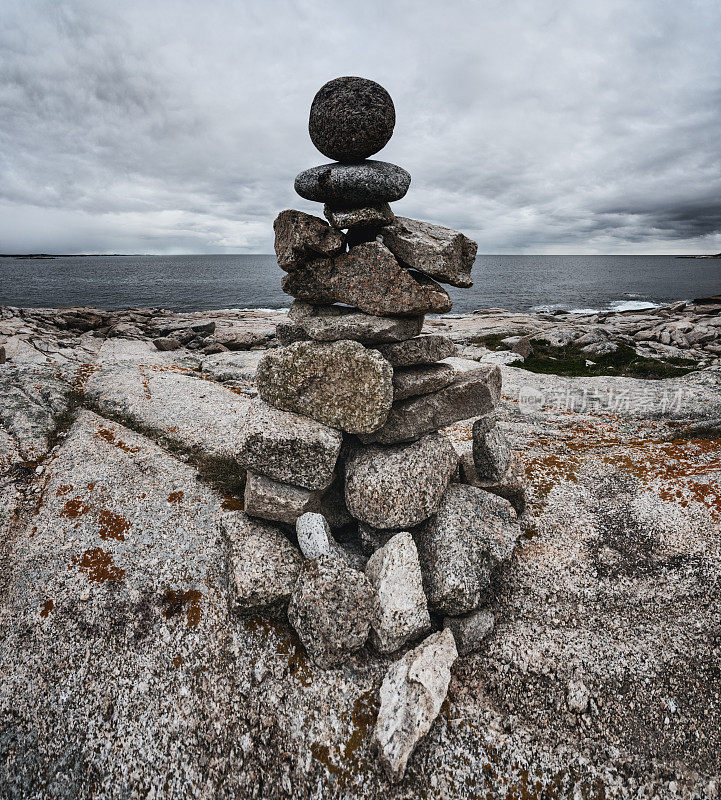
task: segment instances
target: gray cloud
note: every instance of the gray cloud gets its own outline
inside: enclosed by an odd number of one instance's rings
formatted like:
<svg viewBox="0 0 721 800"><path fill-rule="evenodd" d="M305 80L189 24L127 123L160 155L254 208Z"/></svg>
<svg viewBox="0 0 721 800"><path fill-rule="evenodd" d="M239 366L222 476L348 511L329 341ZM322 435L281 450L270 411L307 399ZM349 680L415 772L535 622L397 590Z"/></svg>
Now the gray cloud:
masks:
<svg viewBox="0 0 721 800"><path fill-rule="evenodd" d="M0 45L0 252L271 252L273 217L283 207L319 210L293 194L293 176L300 170L324 160L312 147L306 129L309 103L322 82L341 74L360 74L380 81L393 95L398 117L395 136L379 157L405 166L414 176L409 196L395 205L398 212L461 228L478 239L481 252L721 252L721 56L717 41L721 12L717 0L576 3L571 0L511 0L479 3L469 0L429 1L265 0L255 3L166 1L113 3L106 0L4 0Z"/></svg>

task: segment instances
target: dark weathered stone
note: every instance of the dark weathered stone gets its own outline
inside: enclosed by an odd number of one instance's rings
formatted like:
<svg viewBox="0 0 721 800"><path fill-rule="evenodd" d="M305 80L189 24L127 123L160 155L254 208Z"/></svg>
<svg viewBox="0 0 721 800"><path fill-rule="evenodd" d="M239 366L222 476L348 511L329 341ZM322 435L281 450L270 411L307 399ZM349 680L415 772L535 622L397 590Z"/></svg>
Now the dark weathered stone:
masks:
<svg viewBox="0 0 721 800"><path fill-rule="evenodd" d="M394 403L386 422L381 428L370 434L361 434L362 442L374 442L390 444L413 440L459 421L487 413L494 408L499 399L501 386L501 374L498 366L481 364L478 370L458 375L452 384L434 393L406 399Z"/></svg>
<svg viewBox="0 0 721 800"><path fill-rule="evenodd" d="M158 351L170 351L175 350L181 347L181 342L172 337L161 337L153 340L153 343Z"/></svg>
<svg viewBox="0 0 721 800"><path fill-rule="evenodd" d="M402 341L417 336L421 331L424 320L424 316L400 317L387 317L368 314L346 306L330 305L315 305L296 299L292 304L289 314L290 321L302 330L305 336L317 341L355 340L365 345Z"/></svg>
<svg viewBox="0 0 721 800"><path fill-rule="evenodd" d="M324 215L332 226L337 229L374 228L391 224L396 217L387 202L382 204L345 208L329 206L327 203L324 207Z"/></svg>
<svg viewBox="0 0 721 800"><path fill-rule="evenodd" d="M324 669L340 665L355 651L363 646L368 637L374 601L374 590L364 575L351 568L341 559L326 555L322 555L305 561L293 592L288 609L288 618L313 661Z"/></svg>
<svg viewBox="0 0 721 800"><path fill-rule="evenodd" d="M452 383L456 375L455 370L448 364L438 363L436 364L428 364L394 369L393 383L394 389L394 401L438 391Z"/></svg>
<svg viewBox="0 0 721 800"><path fill-rule="evenodd" d="M345 246L344 236L336 229L330 226L325 220L297 210L284 210L274 220L275 242L275 250L279 266L286 271L291 271L303 265L310 259L325 256L331 257L341 252Z"/></svg>
<svg viewBox="0 0 721 800"><path fill-rule="evenodd" d="M494 629L495 621L493 612L485 608L481 608L467 615L458 617L445 617L443 624L444 629L450 629L453 634L459 655L467 655L480 649L483 642Z"/></svg>
<svg viewBox="0 0 721 800"><path fill-rule="evenodd" d="M527 502L525 469L522 458L518 452L511 451L507 468L505 474L497 480L480 478L477 473L471 448L461 453L459 461L460 473L460 482L477 487L506 499L511 503L519 516L525 512Z"/></svg>
<svg viewBox="0 0 721 800"><path fill-rule="evenodd" d="M317 92L311 106L309 121L309 134L314 145L323 155L335 160L349 162L362 160L382 149L392 136L395 123L395 110L391 97L385 89L374 81L354 76L345 76L329 81Z"/></svg>
<svg viewBox="0 0 721 800"><path fill-rule="evenodd" d="M333 479L333 473L342 441L342 433L310 418L275 408L257 398L253 403L246 414L240 438L238 460L245 468L262 474L275 480L312 490L328 488Z"/></svg>
<svg viewBox="0 0 721 800"><path fill-rule="evenodd" d="M346 459L345 496L348 510L358 520L379 529L398 529L417 525L434 513L457 465L458 457L448 438L443 433L432 433L415 442L389 447L379 446L359 447Z"/></svg>
<svg viewBox="0 0 721 800"><path fill-rule="evenodd" d="M413 273L402 267L387 249L380 242L369 242L358 246L334 259L318 259L284 277L282 281L283 291L297 298L316 304L345 303L367 313L380 316L407 315L419 315L429 313L445 313L451 309L452 303L446 292L435 282L419 273Z"/></svg>
<svg viewBox="0 0 721 800"><path fill-rule="evenodd" d="M441 282L464 288L472 286L471 272L477 252L477 243L458 231L442 226L403 217L396 217L395 222L382 230L383 242L401 262Z"/></svg>
<svg viewBox="0 0 721 800"><path fill-rule="evenodd" d="M295 179L295 191L305 199L340 207L371 205L399 200L405 196L411 181L410 173L398 166L387 162L370 160L357 164L325 164L308 169L298 174Z"/></svg>
<svg viewBox="0 0 721 800"><path fill-rule="evenodd" d="M441 501L438 511L414 533L423 574L423 580L430 607L439 612L453 616L466 614L476 609L482 600L482 593L490 583L491 574L497 565L512 554L520 532L516 514L509 502L475 487L451 483Z"/></svg>
<svg viewBox="0 0 721 800"><path fill-rule="evenodd" d="M287 347L268 351L260 362L256 374L257 387L262 399L278 408L304 415L330 426L352 433L372 432L385 422L392 400L392 368L376 350L367 349L356 342L344 340L330 343L297 342Z"/></svg>
<svg viewBox="0 0 721 800"><path fill-rule="evenodd" d="M421 336L398 343L383 345L377 348L393 367L402 367L433 363L452 356L456 354L456 346L450 338L439 334Z"/></svg>
<svg viewBox="0 0 721 800"><path fill-rule="evenodd" d="M302 327L291 320L283 320L276 325L276 337L282 345L288 345L300 341L306 341L311 338L305 332Z"/></svg>
<svg viewBox="0 0 721 800"><path fill-rule="evenodd" d="M244 497L244 508L248 515L272 521L294 524L299 516L307 512L319 510L322 492L310 490L283 482L277 481L262 475L248 471L246 481Z"/></svg>

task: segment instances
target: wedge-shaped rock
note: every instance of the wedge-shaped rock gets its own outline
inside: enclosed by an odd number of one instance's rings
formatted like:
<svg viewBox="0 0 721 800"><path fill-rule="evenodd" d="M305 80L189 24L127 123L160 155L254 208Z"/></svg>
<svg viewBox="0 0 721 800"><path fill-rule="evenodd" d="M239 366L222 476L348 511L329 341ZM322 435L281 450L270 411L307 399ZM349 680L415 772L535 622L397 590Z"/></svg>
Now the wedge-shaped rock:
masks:
<svg viewBox="0 0 721 800"><path fill-rule="evenodd" d="M396 217L394 223L383 230L382 234L384 243L401 262L441 282L464 288L472 286L471 270L475 260L478 244L458 231L431 223L403 217Z"/></svg>
<svg viewBox="0 0 721 800"><path fill-rule="evenodd" d="M296 522L296 531L300 550L306 558L316 558L323 555L341 559L354 569L364 569L367 560L362 554L347 549L337 542L333 537L330 526L324 515L320 513L307 512L299 517Z"/></svg>
<svg viewBox="0 0 721 800"><path fill-rule="evenodd" d="M271 524L252 519L242 512L234 512L223 517L222 523L231 544L230 558L234 593L232 604L240 613L260 610L277 610L288 603L304 559L298 550L277 527Z"/></svg>
<svg viewBox="0 0 721 800"><path fill-rule="evenodd" d="M379 446L360 447L351 454L346 463L346 503L351 515L378 529L398 529L417 525L436 511L444 492L457 465L458 457L448 438L439 432L424 436L416 442L389 447Z"/></svg>
<svg viewBox="0 0 721 800"><path fill-rule="evenodd" d="M452 304L448 295L442 287L431 279L419 273L413 273L401 266L389 250L378 241L361 243L348 252L331 259L318 259L284 277L281 284L283 291L297 298L317 304L345 303L373 315L419 315L429 313L444 313L451 310Z"/></svg>
<svg viewBox="0 0 721 800"><path fill-rule="evenodd" d="M343 560L325 555L305 561L293 592L288 609L288 617L313 661L323 668L329 668L342 664L355 651L361 648L368 638L374 599L373 589L364 575L349 567Z"/></svg>
<svg viewBox="0 0 721 800"><path fill-rule="evenodd" d="M388 202L380 204L346 208L335 208L326 204L324 208L324 215L332 226L339 229L348 229L385 226L393 222L395 217Z"/></svg>
<svg viewBox="0 0 721 800"><path fill-rule="evenodd" d="M444 629L450 629L454 636L459 656L467 655L480 649L484 640L493 632L495 622L494 615L489 609L482 608L462 617L445 617L443 624Z"/></svg>
<svg viewBox="0 0 721 800"><path fill-rule="evenodd" d="M331 343L301 342L269 351L260 362L256 374L257 388L263 400L278 408L307 416L324 424L353 433L367 433L377 429L385 422L392 402L392 369L386 360L375 350L369 350L356 342L345 340Z"/></svg>
<svg viewBox="0 0 721 800"><path fill-rule="evenodd" d="M523 460L518 452L514 451L510 452L508 465L506 471L498 480L481 478L478 476L471 447L466 447L459 454L460 482L477 487L486 491L497 495L509 501L519 516L524 513L526 506L526 488L527 482Z"/></svg>
<svg viewBox="0 0 721 800"><path fill-rule="evenodd" d="M260 400L255 400L249 409L242 432L238 460L245 468L279 481L314 490L327 488L333 480L333 473L342 442L342 432L304 416L277 409Z"/></svg>
<svg viewBox="0 0 721 800"><path fill-rule="evenodd" d="M390 780L397 782L403 778L408 761L416 746L428 732L439 713L447 693L451 675L450 670L458 655L453 636L450 630L443 630L430 636L419 645L389 667L380 689L380 710L372 738Z"/></svg>
<svg viewBox="0 0 721 800"><path fill-rule="evenodd" d="M452 384L434 393L406 399L394 403L385 424L372 434L361 435L361 441L391 444L414 440L432 431L438 430L461 420L488 413L494 408L500 396L501 382L500 369L495 365L479 365L479 369L458 375Z"/></svg>
<svg viewBox="0 0 721 800"><path fill-rule="evenodd" d="M412 367L403 367L394 369L393 383L394 389L394 400L401 400L408 397L431 393L439 390L451 384L455 380L456 372L449 364L426 364Z"/></svg>
<svg viewBox="0 0 721 800"><path fill-rule="evenodd" d="M286 271L292 271L305 264L311 259L321 256L333 256L344 250L345 240L341 233L324 220L297 210L285 210L280 213L274 222L275 240L275 250L279 266Z"/></svg>
<svg viewBox="0 0 721 800"><path fill-rule="evenodd" d="M387 544L372 555L366 566L365 574L376 593L376 601L371 621L372 631L371 638L376 648L383 653L392 653L407 643L422 636L430 630L430 618L423 589L421 571L416 546L409 532L402 532L395 535Z"/></svg>
<svg viewBox="0 0 721 800"><path fill-rule="evenodd" d="M249 515L272 521L294 524L299 516L309 511L317 511L320 506L322 492L312 491L293 485L273 480L265 476L248 471L247 476L244 497L245 510Z"/></svg>
<svg viewBox="0 0 721 800"><path fill-rule="evenodd" d="M423 326L424 316L396 317L371 315L345 306L329 305L314 305L296 299L292 304L289 314L290 320L302 329L306 336L314 340L321 341L353 340L367 345L391 342L399 342L418 336Z"/></svg>
<svg viewBox="0 0 721 800"><path fill-rule="evenodd" d="M406 340L406 341L379 346L377 350L395 367L402 367L433 363L452 356L456 353L456 345L448 337L438 334L429 334Z"/></svg>
<svg viewBox="0 0 721 800"><path fill-rule="evenodd" d="M452 483L442 498L438 512L414 533L423 575L424 586L430 607L439 612L453 616L467 614L478 607L482 599L482 593L490 583L491 573L497 565L511 555L520 534L516 513L508 501L475 487Z"/></svg>
<svg viewBox="0 0 721 800"><path fill-rule="evenodd" d="M509 443L505 435L497 425L482 417L474 423L472 431L473 439L473 458L478 478L486 480L497 481L502 480L507 471L511 452Z"/></svg>

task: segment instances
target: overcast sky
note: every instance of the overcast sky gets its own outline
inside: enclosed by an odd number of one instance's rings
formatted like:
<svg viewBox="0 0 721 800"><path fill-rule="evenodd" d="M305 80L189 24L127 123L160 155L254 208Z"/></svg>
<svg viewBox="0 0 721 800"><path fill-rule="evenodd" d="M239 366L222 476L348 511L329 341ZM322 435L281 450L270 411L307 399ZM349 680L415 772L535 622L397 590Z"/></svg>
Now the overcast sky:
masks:
<svg viewBox="0 0 721 800"><path fill-rule="evenodd" d="M479 241L479 253L672 253L721 251L721 6L719 0L329 0L142 0L0 1L0 252L272 252L272 221L280 209L293 207L320 214L322 208L293 194L294 174L327 160L313 148L307 133L308 110L315 92L327 80L342 75L363 75L384 85L395 101L397 122L393 139L377 157L402 165L413 177L407 197L394 205L397 213L459 228Z"/></svg>

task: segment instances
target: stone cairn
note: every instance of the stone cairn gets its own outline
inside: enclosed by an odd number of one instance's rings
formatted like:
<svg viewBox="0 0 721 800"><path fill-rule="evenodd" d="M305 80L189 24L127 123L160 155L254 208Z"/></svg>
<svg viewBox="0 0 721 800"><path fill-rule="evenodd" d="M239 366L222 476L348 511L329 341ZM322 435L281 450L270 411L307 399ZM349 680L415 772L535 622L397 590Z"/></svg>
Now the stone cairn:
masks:
<svg viewBox="0 0 721 800"><path fill-rule="evenodd" d="M285 274L282 289L294 297L287 321L277 326L277 337L283 346L269 350L257 367L258 396L248 416L239 460L246 469L245 513L281 525L303 554L282 563L290 577L281 604L312 660L324 669L339 666L364 646L383 656L405 652L389 669L381 688L381 707L374 737L390 778L400 779L414 746L429 729L443 702L456 656L474 651L494 625L487 598L494 569L511 555L520 531L513 505L498 494L513 498L511 452L492 415L502 387L498 366L456 361L454 343L443 335L421 335L425 314L449 312L452 302L440 283L469 288L477 244L458 231L394 215L389 203L405 196L412 178L401 166L369 159L390 140L396 119L390 95L375 81L343 76L322 86L311 105L309 131L316 148L336 162L307 169L296 177L295 190L306 199L322 203L326 220L295 210L282 211L274 222L276 255ZM473 454L461 462L449 438L438 429L475 416Z"/></svg>

